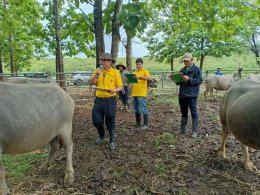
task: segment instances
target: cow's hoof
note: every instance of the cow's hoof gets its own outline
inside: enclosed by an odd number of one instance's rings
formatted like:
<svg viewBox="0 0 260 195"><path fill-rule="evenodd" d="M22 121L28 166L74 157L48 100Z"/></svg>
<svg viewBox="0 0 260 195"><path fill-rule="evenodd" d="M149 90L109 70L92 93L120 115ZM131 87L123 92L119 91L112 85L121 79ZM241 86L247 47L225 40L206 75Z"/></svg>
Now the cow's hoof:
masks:
<svg viewBox="0 0 260 195"><path fill-rule="evenodd" d="M254 166L252 162L245 162L244 165L245 169L250 171L253 172L257 173L258 171L258 169Z"/></svg>
<svg viewBox="0 0 260 195"><path fill-rule="evenodd" d="M48 168L48 162L45 162L41 164L39 168L41 169L39 170L43 170Z"/></svg>
<svg viewBox="0 0 260 195"><path fill-rule="evenodd" d="M217 150L217 154L219 158L223 158L226 159L227 158L224 151L219 149Z"/></svg>
<svg viewBox="0 0 260 195"><path fill-rule="evenodd" d="M75 180L74 173L70 172L71 173L65 173L64 184L66 186L68 186L74 183Z"/></svg>
<svg viewBox="0 0 260 195"><path fill-rule="evenodd" d="M42 163L41 167L40 165L40 170L45 170L45 169L49 170L53 169L53 164L51 164L46 161L47 162Z"/></svg>

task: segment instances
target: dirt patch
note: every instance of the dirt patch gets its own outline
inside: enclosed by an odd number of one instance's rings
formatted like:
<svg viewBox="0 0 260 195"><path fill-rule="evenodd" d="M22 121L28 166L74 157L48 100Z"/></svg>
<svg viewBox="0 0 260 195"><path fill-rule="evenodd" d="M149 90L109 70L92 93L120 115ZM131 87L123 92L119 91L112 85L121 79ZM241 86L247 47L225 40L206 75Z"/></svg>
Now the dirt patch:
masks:
<svg viewBox="0 0 260 195"><path fill-rule="evenodd" d="M189 130L185 136L176 135L180 122L180 113L178 104L167 103L172 96L157 97L149 98L150 122L150 129L143 131L134 127L134 112L128 113L122 110L117 111L117 142L118 146L115 151L110 151L108 145L108 136L102 146L96 146L94 142L97 136L96 129L92 126L91 113L93 102L93 94L87 91L70 91L74 99L87 99L86 102L76 105L73 127L74 152L73 157L76 180L72 186L65 188L63 181L66 160L63 152L59 152L53 168L49 170L38 170L39 165L43 162L37 162L24 181L19 183L7 180L13 194L19 193L30 194L256 194L260 193L260 177L243 169L241 161L241 151L238 142L231 136L227 143L227 155L229 159L219 159L216 155L216 150L219 146L220 142L221 127L219 122L218 111L220 96L217 96L218 101L204 101L200 98L198 104L200 113L199 138L190 139L191 120L189 124ZM260 167L259 156L259 151L252 151L251 157L258 168ZM166 101L156 101L162 99Z"/></svg>

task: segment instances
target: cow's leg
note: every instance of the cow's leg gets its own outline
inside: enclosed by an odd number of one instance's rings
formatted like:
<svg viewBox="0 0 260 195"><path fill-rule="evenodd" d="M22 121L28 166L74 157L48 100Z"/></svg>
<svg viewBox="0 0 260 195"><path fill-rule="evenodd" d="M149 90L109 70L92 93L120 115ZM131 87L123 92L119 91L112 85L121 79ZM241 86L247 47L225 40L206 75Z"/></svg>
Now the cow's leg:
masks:
<svg viewBox="0 0 260 195"><path fill-rule="evenodd" d="M40 169L46 168L50 169L52 164L53 164L56 152L58 150L59 144L59 138L57 135L56 137L52 139L49 143L49 145L48 152L49 152L47 161L42 164L40 168L42 168Z"/></svg>
<svg viewBox="0 0 260 195"><path fill-rule="evenodd" d="M207 100L207 92L208 94L207 88L204 92L204 100Z"/></svg>
<svg viewBox="0 0 260 195"><path fill-rule="evenodd" d="M60 135L61 140L64 145L64 149L66 153L67 161L67 163L65 173L64 184L71 184L75 181L74 172L72 160L73 147L72 136L72 124L67 125L69 126L64 127L64 129Z"/></svg>
<svg viewBox="0 0 260 195"><path fill-rule="evenodd" d="M9 193L9 190L6 183L5 178L5 170L2 159L2 154L1 156L2 151L1 149L0 158L0 193L1 195L5 195Z"/></svg>
<svg viewBox="0 0 260 195"><path fill-rule="evenodd" d="M241 143L241 145L243 156L243 161L245 169L250 170L248 171L256 172L258 171L256 167L255 167L251 161L249 156L248 147L244 145Z"/></svg>
<svg viewBox="0 0 260 195"><path fill-rule="evenodd" d="M213 98L215 101L216 99L213 94L213 90L214 89L210 90L210 94Z"/></svg>
<svg viewBox="0 0 260 195"><path fill-rule="evenodd" d="M222 124L222 140L221 145L218 150L218 156L225 158L226 158L225 153L225 146L229 133L229 132L226 126Z"/></svg>

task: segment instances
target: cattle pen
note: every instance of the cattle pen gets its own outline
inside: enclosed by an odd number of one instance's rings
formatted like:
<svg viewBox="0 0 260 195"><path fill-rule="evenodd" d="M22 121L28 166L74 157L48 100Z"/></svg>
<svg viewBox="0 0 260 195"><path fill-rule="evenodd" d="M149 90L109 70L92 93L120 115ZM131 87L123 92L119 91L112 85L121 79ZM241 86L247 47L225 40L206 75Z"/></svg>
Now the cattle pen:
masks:
<svg viewBox="0 0 260 195"><path fill-rule="evenodd" d="M7 182L11 190L11 194L51 194L55 195L86 194L259 194L260 190L259 176L244 169L240 160L241 154L240 146L232 135L227 142L227 159L218 159L216 152L221 140L221 127L218 115L219 104L222 94L218 93L215 101L210 99L205 102L202 98L198 98L198 108L200 117L199 132L199 138L191 139L189 130L184 136L177 135L181 117L174 83L168 77L169 73L165 72L166 77L163 81L159 80L162 73L158 73L158 90L151 93L164 95L156 96L150 94L147 98L150 115L150 128L145 131L135 128L134 121L134 112L117 109L117 138L118 148L114 151L109 150L107 136L102 146L94 145L97 133L92 124L91 113L94 99L94 95L88 85L84 84L75 85L71 84L67 86L67 91L76 103L73 120L73 138L74 146L73 161L75 173L75 184L66 188L63 183L63 172L65 159L62 151L58 152L53 167L48 170L38 169L44 160L36 158L31 164L30 169L17 176L13 174L10 160L5 160ZM260 168L259 151L251 150L251 158L256 167ZM29 154L34 156L47 153L46 148L35 154ZM15 167L21 167L22 161L14 159L16 162ZM171 89L173 94L163 94ZM192 126L190 121L188 127Z"/></svg>

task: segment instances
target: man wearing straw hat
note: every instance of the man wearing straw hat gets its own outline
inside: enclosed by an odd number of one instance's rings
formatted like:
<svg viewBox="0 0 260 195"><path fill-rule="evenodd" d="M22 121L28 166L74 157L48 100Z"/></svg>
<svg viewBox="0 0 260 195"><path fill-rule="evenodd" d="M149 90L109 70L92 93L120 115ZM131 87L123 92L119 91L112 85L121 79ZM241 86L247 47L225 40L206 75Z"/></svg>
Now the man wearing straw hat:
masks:
<svg viewBox="0 0 260 195"><path fill-rule="evenodd" d="M130 106L128 100L129 92L127 79L125 75L129 73L126 69L125 65L121 64L123 63L118 63L120 64L116 65L116 69L118 69L120 73L123 84L122 92L121 90L119 93L119 98L122 102L124 106L124 109L127 111L129 111Z"/></svg>
<svg viewBox="0 0 260 195"><path fill-rule="evenodd" d="M115 128L116 106L116 93L122 90L122 82L121 77L118 71L112 68L112 63L116 62L115 61L110 54L104 53L100 57L102 68L98 68L95 72L91 80L91 84L96 85L96 95L92 112L92 117L93 125L97 128L99 136L96 141L96 144L101 145L105 136L104 123L104 119L107 128L109 132L109 146L111 150L116 149L115 138Z"/></svg>

